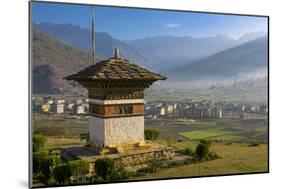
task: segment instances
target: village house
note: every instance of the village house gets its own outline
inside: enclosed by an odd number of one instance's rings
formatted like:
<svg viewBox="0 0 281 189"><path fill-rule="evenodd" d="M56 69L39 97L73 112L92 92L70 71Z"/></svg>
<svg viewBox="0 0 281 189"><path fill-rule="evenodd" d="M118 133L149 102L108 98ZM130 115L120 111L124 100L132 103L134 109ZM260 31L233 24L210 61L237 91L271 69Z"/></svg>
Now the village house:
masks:
<svg viewBox="0 0 281 189"><path fill-rule="evenodd" d="M211 108L207 107L202 107L201 109L200 107L201 118L210 118L211 116Z"/></svg>
<svg viewBox="0 0 281 189"><path fill-rule="evenodd" d="M173 110L173 105L166 105L165 107L165 111L167 114L172 113L174 109Z"/></svg>
<svg viewBox="0 0 281 189"><path fill-rule="evenodd" d="M65 109L69 112L73 112L73 111L75 104L74 102L70 101L71 102L67 102L65 105Z"/></svg>
<svg viewBox="0 0 281 189"><path fill-rule="evenodd" d="M253 112L258 113L256 112L260 112L260 106L256 105L254 105L250 107L250 111Z"/></svg>
<svg viewBox="0 0 281 189"><path fill-rule="evenodd" d="M268 113L268 106L266 105L260 105L260 112L263 113Z"/></svg>
<svg viewBox="0 0 281 189"><path fill-rule="evenodd" d="M210 114L211 118L216 118L221 119L222 117L222 109L217 107L213 107L215 108L212 108Z"/></svg>
<svg viewBox="0 0 281 189"><path fill-rule="evenodd" d="M184 116L189 119L197 119L201 118L201 110L194 106L193 106L189 108L184 110Z"/></svg>
<svg viewBox="0 0 281 189"><path fill-rule="evenodd" d="M50 110L51 105L47 102L43 103L41 105L41 110L43 113L47 113L51 111Z"/></svg>
<svg viewBox="0 0 281 189"><path fill-rule="evenodd" d="M158 108L159 112L159 113L157 114L162 116L166 114L166 108L162 107L163 108Z"/></svg>
<svg viewBox="0 0 281 189"><path fill-rule="evenodd" d="M59 113L64 113L64 103L61 102L63 101L58 101L54 103L51 105L51 112L61 114Z"/></svg>
<svg viewBox="0 0 281 189"><path fill-rule="evenodd" d="M76 114L85 114L85 107L83 103L79 103L81 104L75 104L73 108L73 113Z"/></svg>
<svg viewBox="0 0 281 189"><path fill-rule="evenodd" d="M184 117L187 118L191 119L208 118L222 118L222 109L221 109L217 107L209 108L211 107L200 106L194 107L196 106L193 106L189 108L184 110Z"/></svg>
<svg viewBox="0 0 281 189"><path fill-rule="evenodd" d="M32 106L33 112L40 112L41 110L41 101L38 99L32 99Z"/></svg>

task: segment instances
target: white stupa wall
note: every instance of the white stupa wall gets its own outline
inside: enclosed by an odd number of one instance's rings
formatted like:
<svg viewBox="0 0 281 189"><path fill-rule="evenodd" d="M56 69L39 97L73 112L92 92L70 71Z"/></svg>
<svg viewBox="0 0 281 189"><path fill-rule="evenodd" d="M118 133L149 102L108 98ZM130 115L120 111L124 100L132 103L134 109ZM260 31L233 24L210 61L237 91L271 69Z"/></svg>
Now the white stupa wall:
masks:
<svg viewBox="0 0 281 189"><path fill-rule="evenodd" d="M117 117L113 118L102 118L90 116L89 120L89 124L90 142L95 145L102 146L116 145L129 144L133 144L141 142L144 142L144 116Z"/></svg>

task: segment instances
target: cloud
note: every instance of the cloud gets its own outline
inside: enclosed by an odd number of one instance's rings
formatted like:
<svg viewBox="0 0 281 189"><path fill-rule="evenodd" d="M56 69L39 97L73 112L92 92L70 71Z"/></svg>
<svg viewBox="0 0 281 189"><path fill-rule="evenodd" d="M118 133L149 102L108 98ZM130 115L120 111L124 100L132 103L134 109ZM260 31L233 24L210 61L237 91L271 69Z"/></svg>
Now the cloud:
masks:
<svg viewBox="0 0 281 189"><path fill-rule="evenodd" d="M181 24L171 23L167 24L165 24L165 27L170 28L177 28L183 26Z"/></svg>

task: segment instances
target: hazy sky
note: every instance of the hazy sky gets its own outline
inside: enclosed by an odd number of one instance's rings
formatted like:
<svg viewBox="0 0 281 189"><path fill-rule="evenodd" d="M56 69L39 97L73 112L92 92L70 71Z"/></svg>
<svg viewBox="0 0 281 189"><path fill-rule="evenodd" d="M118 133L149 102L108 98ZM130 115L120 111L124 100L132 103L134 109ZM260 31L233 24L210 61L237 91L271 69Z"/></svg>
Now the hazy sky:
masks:
<svg viewBox="0 0 281 189"><path fill-rule="evenodd" d="M245 33L261 31L267 32L267 17L260 17L242 16L186 12L167 11L163 11L148 9L138 9L95 6L95 27L96 31L110 33L114 38L121 39L134 39L164 35L181 36L208 37L220 34L227 35L233 38L239 38ZM32 21L38 23L44 22L59 23L69 23L83 27L91 28L91 7L86 5L61 4L57 3L46 3L32 2Z"/></svg>

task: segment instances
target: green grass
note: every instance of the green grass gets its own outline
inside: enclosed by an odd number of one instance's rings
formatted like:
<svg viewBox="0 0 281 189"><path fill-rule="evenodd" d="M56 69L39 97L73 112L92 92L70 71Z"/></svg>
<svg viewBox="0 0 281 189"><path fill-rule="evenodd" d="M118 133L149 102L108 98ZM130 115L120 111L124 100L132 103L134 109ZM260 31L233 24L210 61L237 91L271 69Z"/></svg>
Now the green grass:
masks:
<svg viewBox="0 0 281 189"><path fill-rule="evenodd" d="M72 146L81 145L85 144L85 140L81 140L77 138L59 138L51 137L47 137L47 141L44 147L45 151L46 150L57 148L63 148Z"/></svg>
<svg viewBox="0 0 281 189"><path fill-rule="evenodd" d="M183 132L179 133L181 135L189 139L222 139L227 140L231 139L238 138L233 132L226 131L218 129L208 129L204 130L200 130L187 132Z"/></svg>
<svg viewBox="0 0 281 189"><path fill-rule="evenodd" d="M251 113L245 113L244 118L245 119L267 119L268 115L266 114Z"/></svg>
<svg viewBox="0 0 281 189"><path fill-rule="evenodd" d="M268 159L267 155L268 151L268 144L262 144L258 146L252 147L248 146L248 144L241 144L235 143L228 145L225 143L213 143L210 150L215 152L222 158L210 161L176 167L167 169L163 169L158 172L154 173L144 176L132 178L131 180L159 179L164 178L188 177L201 176L213 175L230 174L245 173L264 172L268 172ZM179 142L171 144L178 149L183 149L187 147L194 149L196 148L197 142L188 141L184 142Z"/></svg>
<svg viewBox="0 0 281 189"><path fill-rule="evenodd" d="M212 126L216 126L216 122L217 124L216 120L210 119L203 120L205 119L200 120L196 120L188 119L189 120L184 120L176 121L175 124L180 125L185 125L200 126L208 126L208 127Z"/></svg>

